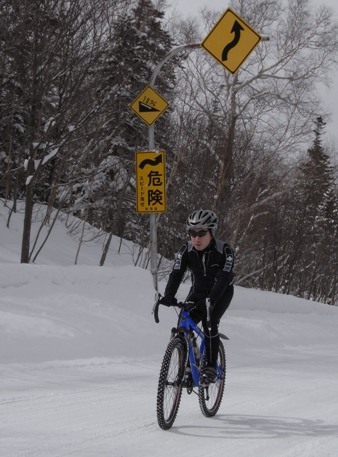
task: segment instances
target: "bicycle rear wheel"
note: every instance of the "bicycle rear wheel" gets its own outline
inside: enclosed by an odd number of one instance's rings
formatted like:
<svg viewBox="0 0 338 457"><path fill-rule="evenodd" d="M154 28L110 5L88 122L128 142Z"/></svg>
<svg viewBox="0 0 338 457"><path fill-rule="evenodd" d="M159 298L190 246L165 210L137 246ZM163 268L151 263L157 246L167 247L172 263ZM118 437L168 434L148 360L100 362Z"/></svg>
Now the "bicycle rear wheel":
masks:
<svg viewBox="0 0 338 457"><path fill-rule="evenodd" d="M211 384L207 387L199 386L198 392L200 408L203 414L207 417L211 417L215 415L219 409L222 401L224 390L226 374L226 359L224 345L220 339L217 363L219 370L218 376L216 382Z"/></svg>
<svg viewBox="0 0 338 457"><path fill-rule="evenodd" d="M157 415L158 425L164 430L171 428L176 418L180 403L182 394L183 379L187 355L187 346L185 340L176 336L169 343L164 356L159 377L157 397Z"/></svg>

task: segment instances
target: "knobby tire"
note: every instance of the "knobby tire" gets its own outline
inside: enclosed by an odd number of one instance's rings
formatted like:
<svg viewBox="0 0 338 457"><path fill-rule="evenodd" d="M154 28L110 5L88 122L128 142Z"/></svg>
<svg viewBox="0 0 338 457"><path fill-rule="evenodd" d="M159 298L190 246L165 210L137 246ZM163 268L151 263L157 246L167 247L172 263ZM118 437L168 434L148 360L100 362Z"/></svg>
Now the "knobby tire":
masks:
<svg viewBox="0 0 338 457"><path fill-rule="evenodd" d="M165 353L160 371L157 396L157 418L159 427L165 430L171 428L176 418L180 404L182 394L183 380L187 357L187 345L185 339L178 337L174 337L169 343Z"/></svg>
<svg viewBox="0 0 338 457"><path fill-rule="evenodd" d="M226 375L226 358L224 346L221 340L220 341L218 355L218 364L221 369L217 379L215 383L211 383L207 388L200 386L198 392L199 402L200 408L204 416L209 417L215 416L218 411L222 401L224 391Z"/></svg>

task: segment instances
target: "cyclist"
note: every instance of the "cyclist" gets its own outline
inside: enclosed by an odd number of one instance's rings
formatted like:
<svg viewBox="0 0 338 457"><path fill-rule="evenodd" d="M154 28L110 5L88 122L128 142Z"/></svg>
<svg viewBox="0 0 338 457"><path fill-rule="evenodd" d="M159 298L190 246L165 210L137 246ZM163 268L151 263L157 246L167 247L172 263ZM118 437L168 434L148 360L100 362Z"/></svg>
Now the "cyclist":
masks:
<svg viewBox="0 0 338 457"><path fill-rule="evenodd" d="M234 258L233 249L225 242L214 238L218 224L218 218L213 211L200 209L192 212L187 219L187 228L191 239L184 243L176 255L172 271L169 277L161 303L167 306L175 306L177 302L175 296L183 278L185 272L188 268L191 272L192 285L186 300L196 303L191 312L191 316L197 324L201 320L206 339L206 348L207 362L201 375L201 385L207 385L216 380L216 364L219 346L218 326L221 318L229 306L234 292L233 282L234 278L233 274ZM207 322L206 299L210 299L210 322Z"/></svg>

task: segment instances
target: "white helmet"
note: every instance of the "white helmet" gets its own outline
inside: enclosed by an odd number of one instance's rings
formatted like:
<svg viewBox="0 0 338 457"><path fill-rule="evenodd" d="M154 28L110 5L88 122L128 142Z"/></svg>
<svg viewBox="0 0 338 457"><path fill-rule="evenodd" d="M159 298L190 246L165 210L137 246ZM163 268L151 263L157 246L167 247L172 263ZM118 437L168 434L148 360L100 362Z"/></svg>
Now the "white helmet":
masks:
<svg viewBox="0 0 338 457"><path fill-rule="evenodd" d="M200 209L195 211L190 214L187 220L187 226L188 230L191 229L210 229L213 238L217 229L218 223L218 217L213 211Z"/></svg>

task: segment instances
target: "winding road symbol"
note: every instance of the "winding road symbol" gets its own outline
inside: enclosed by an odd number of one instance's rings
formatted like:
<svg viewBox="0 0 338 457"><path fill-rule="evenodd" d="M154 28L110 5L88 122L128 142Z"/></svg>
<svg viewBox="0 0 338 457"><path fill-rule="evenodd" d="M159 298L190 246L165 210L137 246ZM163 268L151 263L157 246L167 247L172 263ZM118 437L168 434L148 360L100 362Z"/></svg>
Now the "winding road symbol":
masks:
<svg viewBox="0 0 338 457"><path fill-rule="evenodd" d="M147 165L155 166L161 163L162 163L162 155L163 154L159 155L154 159L145 159L139 164L139 168L142 169Z"/></svg>
<svg viewBox="0 0 338 457"><path fill-rule="evenodd" d="M202 42L201 45L204 49L230 72L234 75L236 72L258 44L262 38L248 23L230 8L228 8L217 22L213 28Z"/></svg>
<svg viewBox="0 0 338 457"><path fill-rule="evenodd" d="M222 53L222 61L227 61L229 51L237 45L240 39L241 35L241 31L245 30L244 29L241 25L236 19L235 21L232 28L231 33L234 33L234 37L232 41L225 46Z"/></svg>

